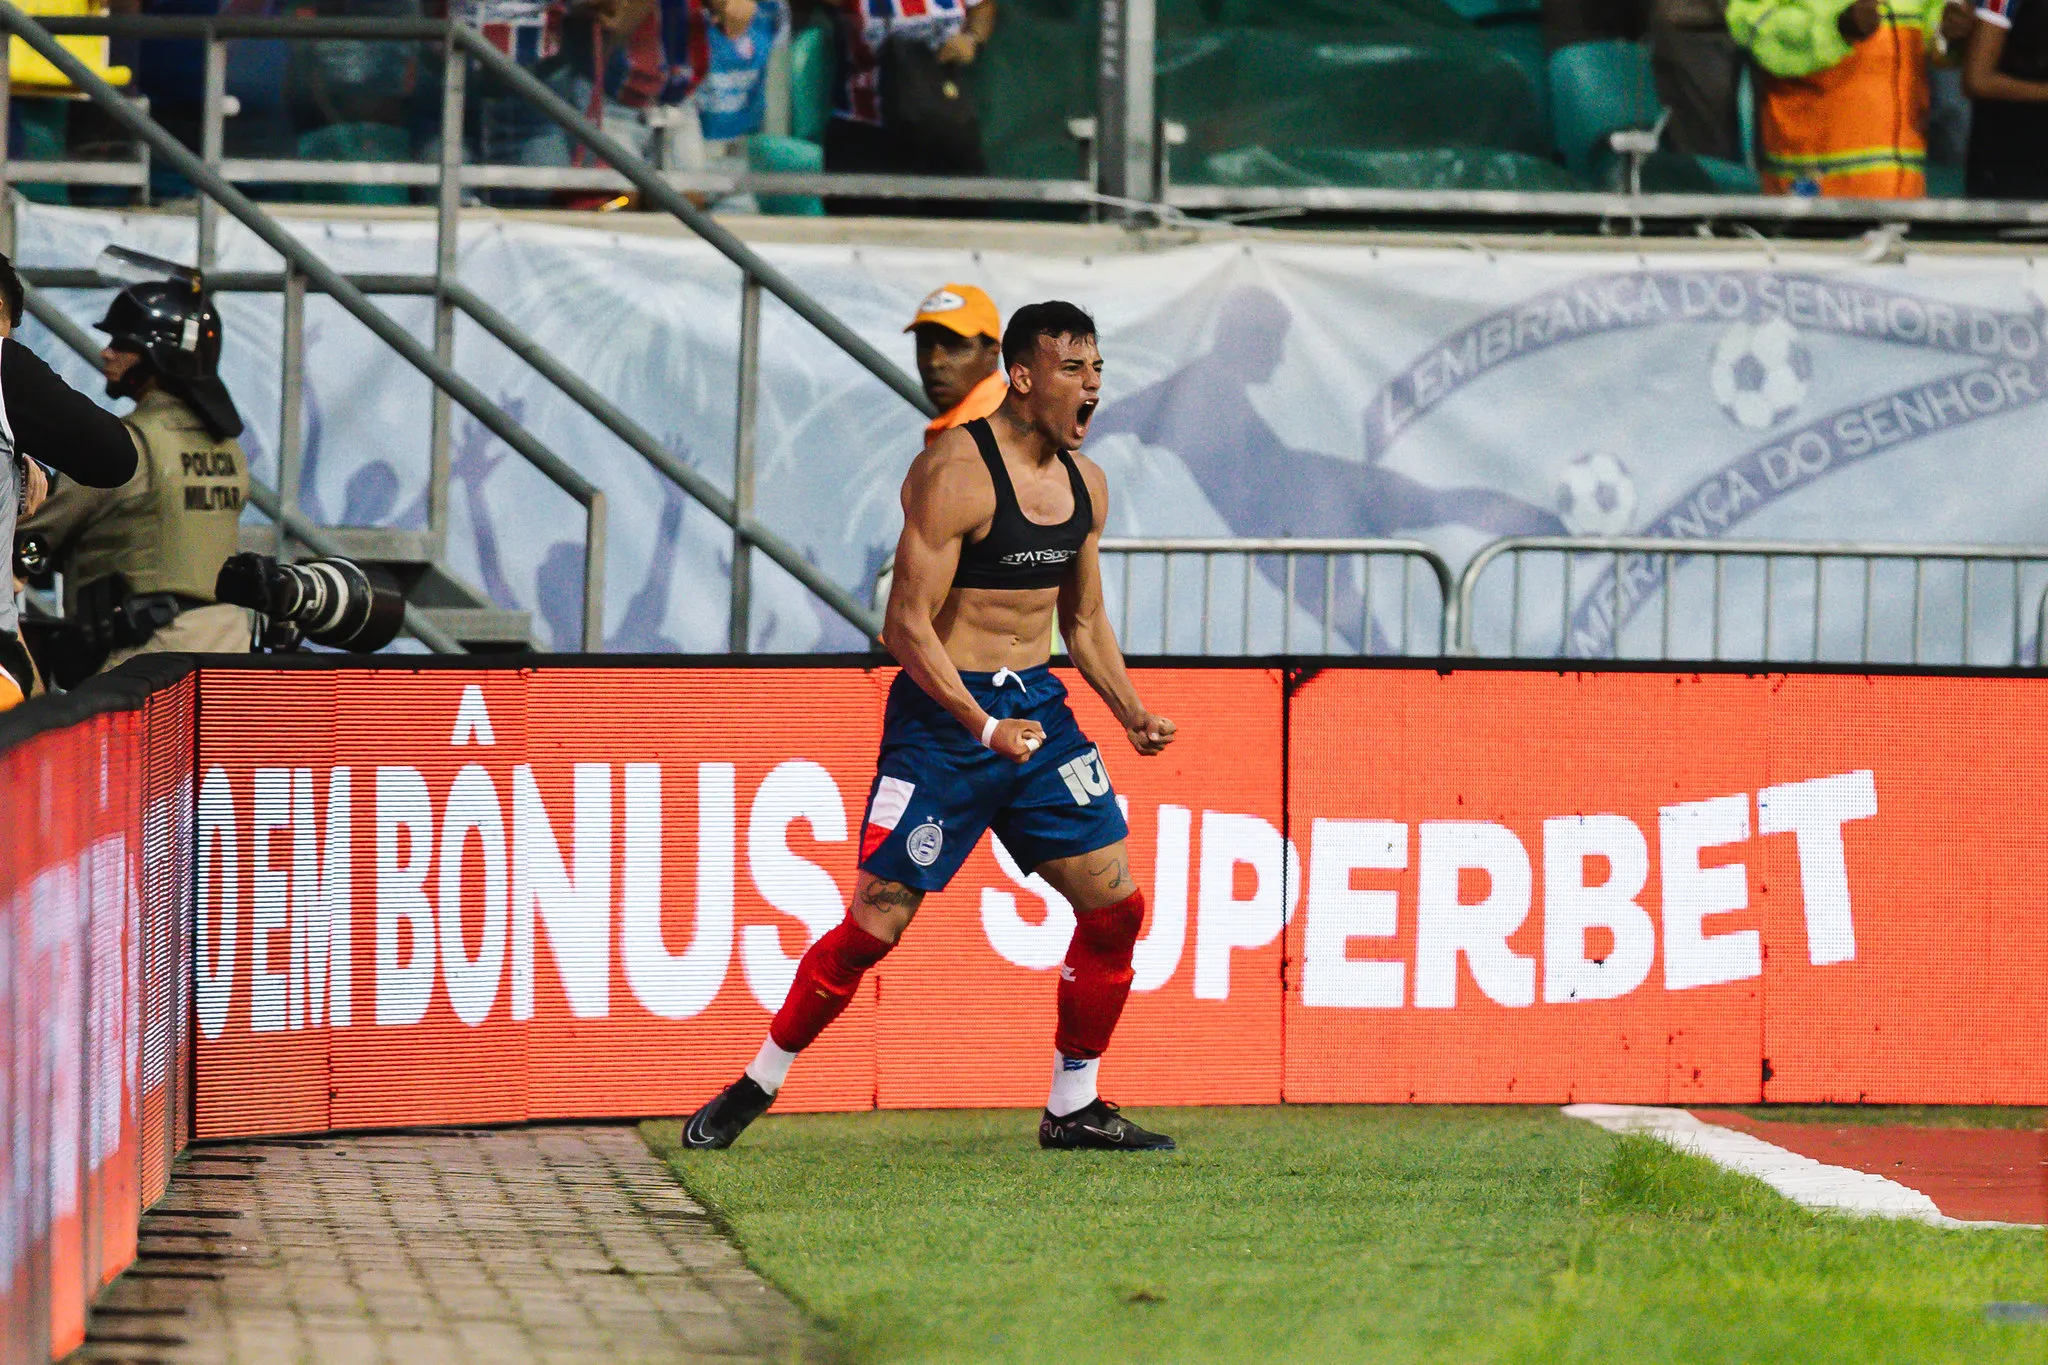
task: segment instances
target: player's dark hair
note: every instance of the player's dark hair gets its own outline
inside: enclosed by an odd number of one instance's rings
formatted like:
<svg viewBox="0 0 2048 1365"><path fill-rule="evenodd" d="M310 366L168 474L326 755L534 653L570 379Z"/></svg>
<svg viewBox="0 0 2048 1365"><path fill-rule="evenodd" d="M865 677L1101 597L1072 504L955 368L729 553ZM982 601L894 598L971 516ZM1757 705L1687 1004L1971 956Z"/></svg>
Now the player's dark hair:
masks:
<svg viewBox="0 0 2048 1365"><path fill-rule="evenodd" d="M0 254L0 305L4 305L10 327L20 327L25 303L23 285L10 259L4 254Z"/></svg>
<svg viewBox="0 0 2048 1365"><path fill-rule="evenodd" d="M1012 314L1002 339L1003 362L1006 368L1029 360L1036 350L1039 339L1043 337L1093 340L1097 338L1096 324L1088 313L1076 305L1066 301L1052 300L1022 306Z"/></svg>

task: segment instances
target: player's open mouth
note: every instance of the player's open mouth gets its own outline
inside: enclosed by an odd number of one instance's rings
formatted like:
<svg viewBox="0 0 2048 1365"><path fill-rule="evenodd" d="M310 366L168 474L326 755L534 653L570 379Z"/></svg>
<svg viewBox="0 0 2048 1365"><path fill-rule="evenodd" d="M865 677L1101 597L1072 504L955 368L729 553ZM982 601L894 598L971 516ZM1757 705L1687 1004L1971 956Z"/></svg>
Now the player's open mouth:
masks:
<svg viewBox="0 0 2048 1365"><path fill-rule="evenodd" d="M1099 403L1098 399L1090 399L1083 402L1077 410L1076 419L1077 425L1084 428L1088 425Z"/></svg>

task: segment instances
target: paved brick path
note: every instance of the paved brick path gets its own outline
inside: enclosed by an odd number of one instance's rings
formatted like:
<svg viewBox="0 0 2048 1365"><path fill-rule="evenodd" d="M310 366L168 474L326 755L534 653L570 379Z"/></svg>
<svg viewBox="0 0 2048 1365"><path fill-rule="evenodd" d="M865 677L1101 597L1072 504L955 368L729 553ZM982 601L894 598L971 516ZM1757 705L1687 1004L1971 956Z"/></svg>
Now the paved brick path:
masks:
<svg viewBox="0 0 2048 1365"><path fill-rule="evenodd" d="M785 1361L819 1358L818 1345L789 1301L755 1275L629 1126L555 1128L247 1143L198 1150L182 1165L166 1200L144 1220L138 1264L102 1296L79 1359L232 1362L461 1362Z"/></svg>

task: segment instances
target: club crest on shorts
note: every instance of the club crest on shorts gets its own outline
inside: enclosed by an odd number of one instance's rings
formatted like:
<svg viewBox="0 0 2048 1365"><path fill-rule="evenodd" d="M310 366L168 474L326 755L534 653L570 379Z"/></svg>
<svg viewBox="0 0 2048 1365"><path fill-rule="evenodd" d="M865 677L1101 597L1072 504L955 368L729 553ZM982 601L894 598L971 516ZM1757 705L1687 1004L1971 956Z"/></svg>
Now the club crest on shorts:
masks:
<svg viewBox="0 0 2048 1365"><path fill-rule="evenodd" d="M1105 795L1110 792L1110 784L1096 749L1091 750L1061 766L1058 771L1077 804L1087 806L1093 797Z"/></svg>
<svg viewBox="0 0 2048 1365"><path fill-rule="evenodd" d="M936 822L928 820L913 829L906 838L906 850L911 860L920 867L928 867L936 862L943 847L943 830Z"/></svg>

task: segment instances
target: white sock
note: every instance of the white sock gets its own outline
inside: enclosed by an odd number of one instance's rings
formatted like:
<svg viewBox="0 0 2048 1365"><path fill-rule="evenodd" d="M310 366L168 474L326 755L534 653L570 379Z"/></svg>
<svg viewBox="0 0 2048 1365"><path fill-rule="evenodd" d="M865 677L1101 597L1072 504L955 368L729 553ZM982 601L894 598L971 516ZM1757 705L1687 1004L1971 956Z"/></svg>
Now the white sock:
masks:
<svg viewBox="0 0 2048 1365"><path fill-rule="evenodd" d="M1097 1100L1097 1076L1100 1059L1074 1059L1055 1052L1055 1067L1046 1110L1055 1117L1065 1117Z"/></svg>
<svg viewBox="0 0 2048 1365"><path fill-rule="evenodd" d="M779 1048L770 1037L765 1039L757 1056L744 1072L772 1096L779 1091L793 1062L799 1054Z"/></svg>

